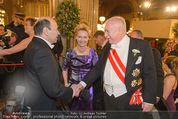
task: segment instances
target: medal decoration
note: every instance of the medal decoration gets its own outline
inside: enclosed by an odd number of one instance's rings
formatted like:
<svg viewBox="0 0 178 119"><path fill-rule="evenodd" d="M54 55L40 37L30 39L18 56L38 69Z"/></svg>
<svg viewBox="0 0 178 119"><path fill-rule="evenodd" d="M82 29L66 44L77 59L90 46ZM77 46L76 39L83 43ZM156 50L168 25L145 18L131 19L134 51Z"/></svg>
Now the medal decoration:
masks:
<svg viewBox="0 0 178 119"><path fill-rule="evenodd" d="M142 84L142 80L141 77L138 81L134 79L131 83L132 88L133 87L138 86ZM135 77L135 78L139 76L140 72L140 69L135 68L137 69L133 70L133 74L132 72L133 77Z"/></svg>
<svg viewBox="0 0 178 119"><path fill-rule="evenodd" d="M137 81L135 80L133 80L131 84L132 87L135 87L137 85Z"/></svg>
<svg viewBox="0 0 178 119"><path fill-rule="evenodd" d="M139 56L135 64L137 65L141 63L142 59L142 56Z"/></svg>
<svg viewBox="0 0 178 119"><path fill-rule="evenodd" d="M137 69L133 70L133 74L132 72L133 77L137 77L140 73L140 69L135 68Z"/></svg>
<svg viewBox="0 0 178 119"><path fill-rule="evenodd" d="M137 83L138 86L142 84L142 79L140 78Z"/></svg>
<svg viewBox="0 0 178 119"><path fill-rule="evenodd" d="M136 91L134 92L130 100L129 104L132 105L138 105L142 103L143 101L143 99L142 94L140 90L143 88L141 87Z"/></svg>

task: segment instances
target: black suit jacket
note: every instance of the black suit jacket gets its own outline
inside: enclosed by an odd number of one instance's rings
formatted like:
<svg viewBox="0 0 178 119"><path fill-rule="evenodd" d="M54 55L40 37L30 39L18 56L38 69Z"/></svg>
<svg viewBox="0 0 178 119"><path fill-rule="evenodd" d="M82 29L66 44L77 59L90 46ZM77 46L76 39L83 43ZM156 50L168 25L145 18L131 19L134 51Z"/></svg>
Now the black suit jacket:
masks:
<svg viewBox="0 0 178 119"><path fill-rule="evenodd" d="M125 83L127 91L128 92L135 92L141 85L142 87L143 97L143 101L145 102L154 104L155 102L156 96L155 92L156 84L156 78L154 62L151 48L150 44L146 41L138 39L130 38L130 43L129 48L128 59L126 68L125 79ZM89 71L89 72L83 79L83 80L87 85L87 89L100 75L102 79L103 79L106 62L107 61L111 46L111 44L107 43L103 49L99 60L93 69ZM136 68L141 70L138 76L136 77L135 78L132 74L133 72ZM133 86L131 85L134 80L135 80L138 82L139 79L142 79L142 83L139 85ZM141 63L140 64L136 64L136 60L137 61L139 56L142 57ZM134 57L133 49L136 49L140 51L140 53L137 53Z"/></svg>
<svg viewBox="0 0 178 119"><path fill-rule="evenodd" d="M163 93L163 84L164 76L164 72L162 68L162 64L161 55L158 49L154 48L152 48L152 50L154 58L155 65L156 69L157 81L157 97L162 97Z"/></svg>
<svg viewBox="0 0 178 119"><path fill-rule="evenodd" d="M34 37L28 46L25 52L24 58L25 70L25 82L26 86L25 95L25 103L26 105L31 107L33 111L34 110L55 110L56 108L56 100L57 98L68 101L69 103L72 99L72 96L73 92L71 88L65 87L61 83L63 79L62 76L62 71L51 49L47 44L46 42L39 38L35 37Z"/></svg>

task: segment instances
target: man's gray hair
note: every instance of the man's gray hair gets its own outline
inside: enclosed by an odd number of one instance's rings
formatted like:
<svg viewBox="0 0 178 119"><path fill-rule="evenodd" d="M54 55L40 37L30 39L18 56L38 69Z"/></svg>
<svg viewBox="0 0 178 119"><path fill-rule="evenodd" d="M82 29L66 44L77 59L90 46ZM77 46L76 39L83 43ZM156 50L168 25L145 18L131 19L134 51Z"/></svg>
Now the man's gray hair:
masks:
<svg viewBox="0 0 178 119"><path fill-rule="evenodd" d="M120 16L116 16L112 17L110 19L106 20L105 24L106 23L110 21L113 22L115 22L117 24L119 25L117 26L122 27L125 32L126 32L126 23L124 18Z"/></svg>

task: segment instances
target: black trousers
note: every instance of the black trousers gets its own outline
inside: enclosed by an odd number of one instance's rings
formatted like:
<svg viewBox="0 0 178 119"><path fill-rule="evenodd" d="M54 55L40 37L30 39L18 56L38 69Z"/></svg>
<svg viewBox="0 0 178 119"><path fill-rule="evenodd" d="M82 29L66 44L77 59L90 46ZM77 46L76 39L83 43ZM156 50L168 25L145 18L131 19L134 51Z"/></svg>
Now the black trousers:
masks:
<svg viewBox="0 0 178 119"><path fill-rule="evenodd" d="M143 113L142 110L141 105L129 105L129 102L132 95L131 94L127 94L127 93L123 95L116 98L115 99L114 95L109 96L106 92L104 95L104 102L105 108L107 112L107 119L149 119L153 117L151 116L150 118L150 114L146 113Z"/></svg>

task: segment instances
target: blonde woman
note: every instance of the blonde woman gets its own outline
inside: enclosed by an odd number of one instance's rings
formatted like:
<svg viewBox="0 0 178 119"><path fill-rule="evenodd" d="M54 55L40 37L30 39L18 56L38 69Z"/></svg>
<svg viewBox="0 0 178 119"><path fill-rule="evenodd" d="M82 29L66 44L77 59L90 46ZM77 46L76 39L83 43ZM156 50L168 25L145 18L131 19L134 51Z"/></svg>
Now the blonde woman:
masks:
<svg viewBox="0 0 178 119"><path fill-rule="evenodd" d="M163 97L167 102L170 108L171 113L172 111L171 115L172 117L175 111L176 111L176 107L175 105L173 96L177 86L178 72L178 57L174 56L168 56L165 61L164 66L164 68L167 74L166 75L164 81L163 96Z"/></svg>
<svg viewBox="0 0 178 119"><path fill-rule="evenodd" d="M80 82L90 69L95 65L98 60L98 56L96 51L92 48L89 47L88 44L90 37L91 32L89 27L87 25L83 24L79 24L74 30L75 34L75 38L77 42L77 46L69 50L66 54L64 59L63 68L63 74L65 86L69 86L68 82L76 82ZM79 98L74 98L72 104L69 106L70 110L92 110L92 102L91 98L86 102L85 102ZM70 66L71 68L71 74L68 78L68 72ZM92 93L91 89L90 92L91 93ZM68 80L69 78L69 81Z"/></svg>

